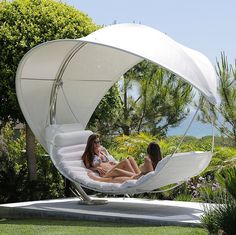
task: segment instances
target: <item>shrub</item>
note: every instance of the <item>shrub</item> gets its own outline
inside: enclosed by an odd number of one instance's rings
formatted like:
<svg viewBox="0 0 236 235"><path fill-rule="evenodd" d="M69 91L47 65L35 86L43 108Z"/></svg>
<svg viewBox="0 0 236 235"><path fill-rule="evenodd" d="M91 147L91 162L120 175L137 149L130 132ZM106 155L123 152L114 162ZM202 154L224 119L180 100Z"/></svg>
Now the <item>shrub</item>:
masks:
<svg viewBox="0 0 236 235"><path fill-rule="evenodd" d="M224 231L227 235L235 235L236 233L236 204L235 200L232 201L231 199L227 199L224 201L222 201L222 204L218 204L213 210L208 207L205 208L204 216L201 217L201 221L204 227L208 230L210 234L219 234L220 230Z"/></svg>
<svg viewBox="0 0 236 235"><path fill-rule="evenodd" d="M49 157L45 152L40 144L37 144L36 152L37 158L37 168L38 180L32 182L28 180L28 175L26 162L25 149L25 134L24 130L16 132L11 126L8 122L2 130L2 134L0 137L0 203L45 199L63 197L64 195L64 190L63 179L59 172L56 169Z"/></svg>
<svg viewBox="0 0 236 235"><path fill-rule="evenodd" d="M185 194L179 194L181 195L177 195L175 198L175 201L192 201L193 197L191 195Z"/></svg>
<svg viewBox="0 0 236 235"><path fill-rule="evenodd" d="M134 157L137 162L141 164L142 159L146 153L146 150L149 143L153 141L157 141L156 138L146 133L141 133L139 134L134 134L129 136L123 135L117 136L113 138L113 143L109 147L109 151L113 156L119 160L129 157Z"/></svg>
<svg viewBox="0 0 236 235"><path fill-rule="evenodd" d="M205 212L201 219L203 225L207 228L210 233L216 234L219 230L223 230L227 235L235 235L236 233L236 182L236 166L228 169L224 169L221 173L217 174L216 176L221 186L225 187L225 191L218 199L218 203L213 209L205 208Z"/></svg>

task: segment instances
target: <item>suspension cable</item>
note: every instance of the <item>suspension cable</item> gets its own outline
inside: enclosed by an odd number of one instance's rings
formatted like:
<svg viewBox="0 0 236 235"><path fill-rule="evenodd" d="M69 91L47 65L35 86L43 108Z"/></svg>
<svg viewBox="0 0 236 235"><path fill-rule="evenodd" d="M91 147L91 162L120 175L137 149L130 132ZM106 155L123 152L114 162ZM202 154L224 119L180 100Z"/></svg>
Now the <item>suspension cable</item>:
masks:
<svg viewBox="0 0 236 235"><path fill-rule="evenodd" d="M186 136L186 135L192 124L195 119L196 116L200 108L200 104L201 105L200 103L194 115L187 128L185 131L184 135L183 135L181 140L179 144L177 146L174 152L172 153L170 158L175 154L181 145L183 141Z"/></svg>
<svg viewBox="0 0 236 235"><path fill-rule="evenodd" d="M61 88L63 95L68 106L70 110L70 111L77 122L78 123L80 123L78 119L77 118L77 117L74 113L70 105L67 97L64 90L63 86L62 84Z"/></svg>
<svg viewBox="0 0 236 235"><path fill-rule="evenodd" d="M212 131L212 149L211 151L213 154L215 142L214 129L214 122L213 117L211 117Z"/></svg>

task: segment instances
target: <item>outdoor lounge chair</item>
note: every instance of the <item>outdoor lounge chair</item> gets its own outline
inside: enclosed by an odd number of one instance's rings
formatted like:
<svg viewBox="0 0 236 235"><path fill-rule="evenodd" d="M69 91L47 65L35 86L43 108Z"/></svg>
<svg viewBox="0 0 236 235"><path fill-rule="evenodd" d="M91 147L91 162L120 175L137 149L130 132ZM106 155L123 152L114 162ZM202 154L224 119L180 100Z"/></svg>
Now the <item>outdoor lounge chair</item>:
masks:
<svg viewBox="0 0 236 235"><path fill-rule="evenodd" d="M131 194L149 192L163 186L184 181L202 172L208 165L212 156L212 152L202 152L180 153L175 152L171 155L164 158L157 166L154 172L151 172L137 180L130 180L122 184L116 184L97 182L87 176L87 170L80 159L90 132L85 130L88 122L99 102L114 83L126 72L135 65L145 59L150 61L168 70L195 87L213 106L216 102L217 84L215 71L212 65L205 56L176 42L166 35L152 28L138 24L118 24L103 28L83 38L50 41L39 45L31 50L24 56L19 65L16 76L16 87L18 100L26 120L37 138L49 154L56 167L65 177L74 182L84 200L90 201L89 197L85 194L80 185L97 191L115 194Z"/></svg>

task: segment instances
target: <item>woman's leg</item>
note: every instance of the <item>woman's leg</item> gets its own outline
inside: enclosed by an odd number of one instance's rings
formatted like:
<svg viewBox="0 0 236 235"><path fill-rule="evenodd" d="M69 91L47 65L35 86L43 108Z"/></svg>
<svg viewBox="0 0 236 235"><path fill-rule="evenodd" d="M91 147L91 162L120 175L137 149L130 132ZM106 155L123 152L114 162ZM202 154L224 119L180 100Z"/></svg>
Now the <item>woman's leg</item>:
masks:
<svg viewBox="0 0 236 235"><path fill-rule="evenodd" d="M123 160L116 165L113 169L115 168L120 169L134 173L135 173L135 171L132 166L130 161L127 159L125 159Z"/></svg>
<svg viewBox="0 0 236 235"><path fill-rule="evenodd" d="M128 180L132 179L132 178L128 176L114 177L104 178L97 176L96 176L91 172L89 172L87 173L90 178L96 181L102 182L115 183L122 183Z"/></svg>
<svg viewBox="0 0 236 235"><path fill-rule="evenodd" d="M136 173L134 172L127 171L122 169L116 168L114 168L112 169L102 176L102 177L106 178L113 177L117 177L126 176L130 177L136 175Z"/></svg>
<svg viewBox="0 0 236 235"><path fill-rule="evenodd" d="M87 175L92 179L96 181L105 182L112 182L112 177L108 178L104 178L97 176L95 176L92 172L88 172Z"/></svg>
<svg viewBox="0 0 236 235"><path fill-rule="evenodd" d="M132 166L129 160L127 159L125 159L123 160L116 165L104 175L102 176L105 177L109 177L126 176L131 176L135 174L135 171Z"/></svg>
<svg viewBox="0 0 236 235"><path fill-rule="evenodd" d="M104 178L96 176L91 172L88 172L88 176L92 179L96 181L102 182L117 183L122 183L128 180L131 180L132 178L133 177L126 176L116 177Z"/></svg>
<svg viewBox="0 0 236 235"><path fill-rule="evenodd" d="M128 159L132 167L136 174L140 174L141 172L138 166L136 161L135 161L133 157L129 157Z"/></svg>
<svg viewBox="0 0 236 235"><path fill-rule="evenodd" d="M132 178L131 177L123 176L121 177L114 177L112 180L113 183L123 183L127 181L128 180L132 180Z"/></svg>

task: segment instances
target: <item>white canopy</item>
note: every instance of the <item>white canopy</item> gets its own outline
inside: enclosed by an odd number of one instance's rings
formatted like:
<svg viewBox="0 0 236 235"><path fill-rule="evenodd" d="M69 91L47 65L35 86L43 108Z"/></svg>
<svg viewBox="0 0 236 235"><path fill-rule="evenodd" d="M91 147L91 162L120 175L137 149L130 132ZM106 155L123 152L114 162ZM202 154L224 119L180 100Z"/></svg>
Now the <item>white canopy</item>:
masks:
<svg viewBox="0 0 236 235"><path fill-rule="evenodd" d="M196 88L213 104L216 102L216 94L217 86L216 75L213 66L205 56L198 52L181 45L157 30L140 24L118 24L103 28L83 38L77 39L73 39L57 40L44 43L30 50L23 58L18 68L16 78L16 86L17 94L20 106L27 121L34 133L43 146L46 147L45 136L45 128L51 123L65 124L78 123L81 130L85 129L88 122L97 105L109 89L125 72L144 59L151 61L167 69L185 80Z"/></svg>

